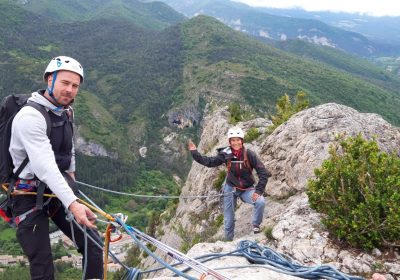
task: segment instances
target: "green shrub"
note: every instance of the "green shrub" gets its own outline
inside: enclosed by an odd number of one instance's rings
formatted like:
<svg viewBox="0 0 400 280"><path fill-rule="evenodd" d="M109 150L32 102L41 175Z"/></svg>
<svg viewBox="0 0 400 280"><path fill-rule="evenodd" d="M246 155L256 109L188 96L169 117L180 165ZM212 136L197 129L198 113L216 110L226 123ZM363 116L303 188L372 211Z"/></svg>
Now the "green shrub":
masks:
<svg viewBox="0 0 400 280"><path fill-rule="evenodd" d="M272 233L273 231L273 227L271 226L267 227L266 227L263 232L264 232L265 236L268 240L276 240L273 235Z"/></svg>
<svg viewBox="0 0 400 280"><path fill-rule="evenodd" d="M206 154L210 152L216 145L218 142L218 140L216 139L210 143L208 143L204 149L204 154Z"/></svg>
<svg viewBox="0 0 400 280"><path fill-rule="evenodd" d="M269 127L267 131L270 133L277 127L281 124L288 120L294 114L308 108L309 104L309 100L307 99L307 95L303 91L299 91L296 95L293 104L289 96L286 94L278 99L276 103L276 115L271 116L271 118L273 125Z"/></svg>
<svg viewBox="0 0 400 280"><path fill-rule="evenodd" d="M177 234L182 240L181 246L180 246L179 250L184 253L186 253L196 244L201 242L201 237L199 234L187 231L182 225L183 224L178 224L175 228L175 230Z"/></svg>
<svg viewBox="0 0 400 280"><path fill-rule="evenodd" d="M244 138L244 142L249 143L256 139L261 135L260 131L256 128L253 127L249 129L246 134Z"/></svg>
<svg viewBox="0 0 400 280"><path fill-rule="evenodd" d="M216 226L217 228L223 225L224 218L223 214L219 214L214 221L215 228Z"/></svg>
<svg viewBox="0 0 400 280"><path fill-rule="evenodd" d="M307 192L311 207L324 214L323 223L334 236L349 243L353 246L365 249L370 249L376 247L390 247L399 244L400 236L400 157L380 151L376 141L368 141L359 136L339 139L338 144L331 146L329 152L330 158L324 161L321 167L315 170L315 179L309 180L309 188Z"/></svg>
<svg viewBox="0 0 400 280"><path fill-rule="evenodd" d="M229 110L230 116L229 123L232 124L236 124L243 119L242 112L239 104L235 103L230 103L228 107L228 112Z"/></svg>
<svg viewBox="0 0 400 280"><path fill-rule="evenodd" d="M227 174L227 173L225 169L220 171L217 178L213 181L213 185L214 189L218 190L219 192L222 188L222 184L224 183L225 178Z"/></svg>

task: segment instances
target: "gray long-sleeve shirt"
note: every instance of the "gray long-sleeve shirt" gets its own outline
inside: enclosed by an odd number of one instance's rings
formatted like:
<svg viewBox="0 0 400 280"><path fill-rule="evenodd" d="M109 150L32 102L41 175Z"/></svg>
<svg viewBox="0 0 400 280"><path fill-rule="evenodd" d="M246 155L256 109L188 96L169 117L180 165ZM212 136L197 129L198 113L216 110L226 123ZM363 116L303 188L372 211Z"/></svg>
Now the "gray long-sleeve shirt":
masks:
<svg viewBox="0 0 400 280"><path fill-rule="evenodd" d="M49 139L46 132L47 128L46 120L40 112L34 108L29 106L24 106L17 114L14 118L12 125L10 144L9 150L15 167L14 172L16 171L26 157L29 156L29 162L19 175L20 178L27 179L33 179L35 175L41 181L45 183L67 208L77 198L65 180L56 163L55 156ZM34 92L29 100L43 105L47 110L51 110L56 114L60 114L55 106L43 96L36 92ZM72 149L72 157L70 167L67 172L75 172L75 163L74 152Z"/></svg>

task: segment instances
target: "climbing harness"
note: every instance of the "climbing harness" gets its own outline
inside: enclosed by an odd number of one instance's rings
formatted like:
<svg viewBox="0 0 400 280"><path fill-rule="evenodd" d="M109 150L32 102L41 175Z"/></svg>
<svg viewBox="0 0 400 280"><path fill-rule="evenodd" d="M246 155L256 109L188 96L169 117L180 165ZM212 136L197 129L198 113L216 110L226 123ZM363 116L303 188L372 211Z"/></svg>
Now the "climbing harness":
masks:
<svg viewBox="0 0 400 280"><path fill-rule="evenodd" d="M30 184L24 184L23 188L19 189L9 188L4 184L2 184L2 188L7 194L7 199L0 203L0 215L6 223L7 222L11 227L15 228L30 215L36 212L41 210L48 205L51 201L51 197L45 202L43 202L43 198L46 185L40 182L34 187ZM11 194L16 195L36 195L36 203L34 207L19 215L13 218L10 208L11 200L10 198ZM17 180L17 182L22 182L22 180Z"/></svg>
<svg viewBox="0 0 400 280"><path fill-rule="evenodd" d="M251 174L253 170L253 166L252 166L250 161L248 158L248 152L246 148L244 146L242 149L243 157L243 161L237 160L233 161L236 163L239 163L240 167L241 170L242 166L242 165L250 171ZM232 164L232 160L230 159L228 159L226 164L228 172L227 173L229 174Z"/></svg>

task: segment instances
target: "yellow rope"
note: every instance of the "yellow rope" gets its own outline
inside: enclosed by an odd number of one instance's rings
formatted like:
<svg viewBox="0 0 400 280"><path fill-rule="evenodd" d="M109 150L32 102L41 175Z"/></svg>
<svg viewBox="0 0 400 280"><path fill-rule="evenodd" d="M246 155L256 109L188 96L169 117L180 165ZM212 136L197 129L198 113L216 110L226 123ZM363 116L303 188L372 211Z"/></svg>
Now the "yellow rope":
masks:
<svg viewBox="0 0 400 280"><path fill-rule="evenodd" d="M91 210L96 212L110 221L114 222L115 220L115 218L100 209L81 199L78 199L78 201L86 206L91 209ZM35 195L38 193L34 192L28 192L15 190L10 194L13 195ZM8 184L2 184L2 187L5 192L7 192L8 188ZM54 194L43 194L43 196L48 197L56 197L56 195Z"/></svg>
<svg viewBox="0 0 400 280"><path fill-rule="evenodd" d="M80 203L81 203L85 205L92 210L98 213L109 220L109 221L114 222L115 220L115 218L109 214L96 207L95 207L87 202L81 199L78 199Z"/></svg>

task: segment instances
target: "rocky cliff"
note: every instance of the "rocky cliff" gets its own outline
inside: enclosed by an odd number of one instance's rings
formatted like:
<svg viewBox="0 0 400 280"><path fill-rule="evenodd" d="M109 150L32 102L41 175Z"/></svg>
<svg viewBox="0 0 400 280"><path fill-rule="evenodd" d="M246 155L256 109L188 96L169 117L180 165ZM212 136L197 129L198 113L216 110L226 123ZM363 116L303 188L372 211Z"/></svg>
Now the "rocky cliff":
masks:
<svg viewBox="0 0 400 280"><path fill-rule="evenodd" d="M265 233L255 235L251 233L251 207L240 202L236 211L235 240L231 243L220 242L200 245L202 249L188 254L199 255L215 250L215 246L220 247L219 251L230 250L241 239L259 240L278 252L286 254L305 265L329 264L348 274L363 276L369 276L378 269L385 274L387 279L398 279L400 275L400 257L397 251L392 259L382 258L382 252L375 250L371 253L340 247L332 241L320 221L320 215L310 208L305 191L307 187L307 179L313 177L314 168L319 167L324 159L328 158L328 149L339 134L354 135L360 133L368 139L375 137L381 149L385 151L393 151L399 154L400 148L400 134L399 129L391 125L378 115L361 113L346 106L330 103L299 112L268 136L264 134L251 143L244 143L247 147L257 152L266 166L273 173L266 187L266 205L262 227ZM195 243L195 239L210 242L223 239L223 231L221 222L221 212L218 207L219 199L214 197L191 199L184 199L185 196L217 195L219 191L212 185L224 167L208 168L194 162L182 191L180 201L174 217L165 222L162 235L157 238L175 248L187 247ZM228 122L229 112L224 108L208 115L204 120L201 141L198 145L199 151L210 156L216 154L216 148L227 146L226 132L230 126ZM294 279L283 275L267 275L266 269L257 269L251 270L227 270L226 275L233 279ZM271 123L265 119L256 119L238 124L245 130L255 126L262 131ZM227 258L218 261L215 267L231 266L234 260Z"/></svg>
<svg viewBox="0 0 400 280"><path fill-rule="evenodd" d="M105 150L107 149L100 144L99 144L92 141L87 141L81 136L80 129L78 126L74 126L74 133L75 131L74 139L74 143L75 149L76 151L88 156L93 156L108 157L114 159L118 159L118 155L116 152L112 152Z"/></svg>

